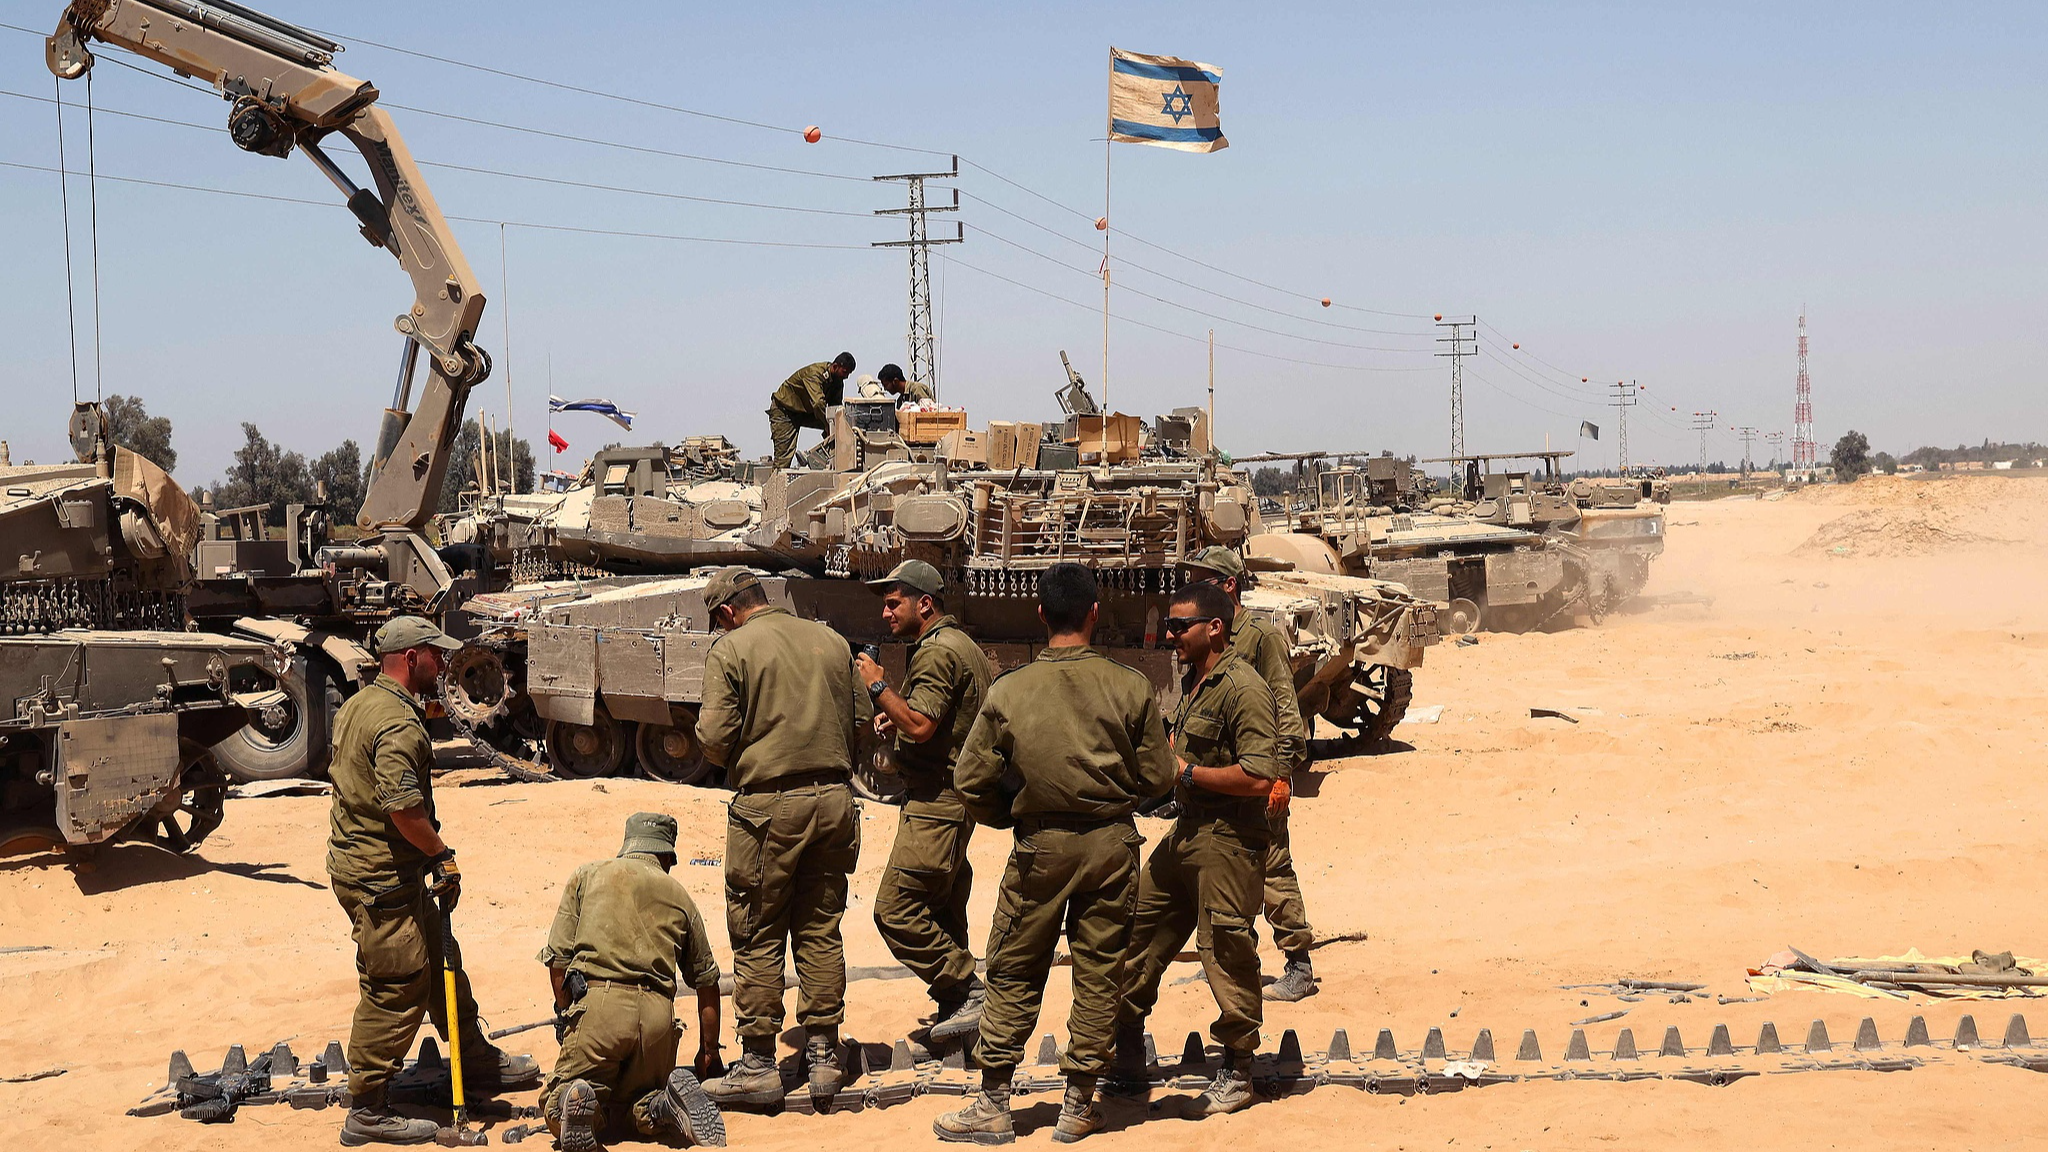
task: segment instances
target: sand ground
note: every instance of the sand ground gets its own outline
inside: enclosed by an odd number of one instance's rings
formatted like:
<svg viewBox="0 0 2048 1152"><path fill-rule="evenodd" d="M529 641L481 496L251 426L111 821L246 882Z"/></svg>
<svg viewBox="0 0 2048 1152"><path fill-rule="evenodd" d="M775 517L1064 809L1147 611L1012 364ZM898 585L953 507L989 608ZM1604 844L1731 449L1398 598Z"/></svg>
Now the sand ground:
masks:
<svg viewBox="0 0 2048 1152"><path fill-rule="evenodd" d="M1418 677L1417 706L1443 705L1438 723L1403 725L1396 753L1324 764L1301 787L1293 832L1312 918L1324 936L1365 935L1318 949L1319 996L1268 1010L1269 1043L1289 1026L1314 1050L1340 1025L1359 1043L1388 1026L1407 1049L1438 1024L1458 1049L1484 1026L1506 1047L1531 1027L1554 1056L1574 1020L1625 1006L1628 1017L1588 1028L1596 1051L1626 1025L1648 1045L1674 1024L1696 1048L1718 1021L1746 1044L1765 1019L1794 1039L1817 1017L1844 1039L1867 1013L1894 1042L1917 1011L1943 1036L1967 1010L1994 1034L2016 1004L1898 1004L1801 991L1750 1004L1621 1002L1556 987L1628 976L1703 982L1713 993L1744 996L1743 971L1789 943L1821 956L2007 949L2048 955L2037 889L2047 861L2039 780L2046 736L2048 480L1881 481L1776 500L1677 505L1649 593L1701 592L1714 603L1636 610L1592 627L1436 648ZM197 857L175 858L135 846L108 851L89 873L32 861L0 865L0 945L49 945L49 951L0 954L0 1077L59 1065L61 1078L0 1087L10 1149L261 1149L331 1147L340 1113L251 1107L225 1127L121 1115L162 1080L169 1050L186 1047L204 1069L233 1041L256 1053L283 1036L304 1056L345 1033L354 987L345 926L322 873L326 802L318 798L240 799ZM1838 1072L1756 1077L1722 1089L1675 1082L1515 1084L1407 1100L1328 1088L1198 1124L1176 1119L1172 1092L1149 1123L1123 1115L1102 1148L1502 1148L2011 1147L2041 1140L2048 1076L1966 1062L1902 1073ZM722 796L637 781L516 786L457 772L440 805L468 882L458 922L483 1009L494 1026L539 1018L548 984L535 961L562 880L576 863L612 851L623 816L642 807L675 813L687 845L722 848ZM889 1110L828 1117L731 1118L735 1146L800 1148L884 1141L922 1147L950 1098L925 1097ZM893 812L870 806L847 931L851 965L887 965L869 903L892 833ZM852 984L848 1034L878 1041L906 1033L926 1007L913 981L869 979ZM1189 963L1175 969L1155 1021L1163 1051L1210 1021L1214 1008ZM1008 838L984 831L974 846L976 924L986 925ZM685 863L676 870L715 926L723 924L719 869ZM1045 1142L1054 1108L1043 1095L1019 1116L1024 1142ZM1067 994L1056 969L1041 1030L1063 1034ZM1529 717L1532 705L1583 709L1577 724ZM553 1040L540 1030L526 1047L547 1061ZM1904 524L1898 546L1867 524Z"/></svg>

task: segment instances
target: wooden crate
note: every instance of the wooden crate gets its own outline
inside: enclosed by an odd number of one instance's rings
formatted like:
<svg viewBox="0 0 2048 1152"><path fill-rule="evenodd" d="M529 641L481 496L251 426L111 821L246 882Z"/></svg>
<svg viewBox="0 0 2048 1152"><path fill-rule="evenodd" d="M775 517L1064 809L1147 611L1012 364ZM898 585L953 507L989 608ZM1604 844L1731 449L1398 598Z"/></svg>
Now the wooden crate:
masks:
<svg viewBox="0 0 2048 1152"><path fill-rule="evenodd" d="M898 432L907 444L935 445L949 432L967 429L967 414L963 411L923 411L903 410L898 413Z"/></svg>

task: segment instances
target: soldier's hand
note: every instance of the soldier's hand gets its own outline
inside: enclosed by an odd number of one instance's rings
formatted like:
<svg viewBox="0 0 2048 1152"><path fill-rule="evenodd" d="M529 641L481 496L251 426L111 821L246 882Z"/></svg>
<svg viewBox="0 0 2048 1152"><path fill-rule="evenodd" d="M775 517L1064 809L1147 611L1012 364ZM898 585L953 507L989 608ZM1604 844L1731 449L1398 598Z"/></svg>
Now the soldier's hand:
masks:
<svg viewBox="0 0 2048 1152"><path fill-rule="evenodd" d="M700 1081L707 1081L725 1074L726 1070L716 1045L700 1046L693 1063L693 1071Z"/></svg>
<svg viewBox="0 0 2048 1152"><path fill-rule="evenodd" d="M878 712L873 719L873 729L877 736L885 738L891 736L895 731L895 725L886 713Z"/></svg>
<svg viewBox="0 0 2048 1152"><path fill-rule="evenodd" d="M856 653L854 660L854 667L864 690L868 689L873 685L886 679L886 673L879 664L864 651Z"/></svg>
<svg viewBox="0 0 2048 1152"><path fill-rule="evenodd" d="M572 1022L568 1017L558 1012L553 1021L553 1026L558 1046L564 1043Z"/></svg>
<svg viewBox="0 0 2048 1152"><path fill-rule="evenodd" d="M443 853L432 860L428 879L430 892L441 904L444 912L451 912L460 898L461 876L453 849L444 849Z"/></svg>
<svg viewBox="0 0 2048 1152"><path fill-rule="evenodd" d="M1287 812L1291 798L1291 786L1288 780L1282 779L1273 782L1267 800L1267 812L1269 816L1276 817L1283 816Z"/></svg>

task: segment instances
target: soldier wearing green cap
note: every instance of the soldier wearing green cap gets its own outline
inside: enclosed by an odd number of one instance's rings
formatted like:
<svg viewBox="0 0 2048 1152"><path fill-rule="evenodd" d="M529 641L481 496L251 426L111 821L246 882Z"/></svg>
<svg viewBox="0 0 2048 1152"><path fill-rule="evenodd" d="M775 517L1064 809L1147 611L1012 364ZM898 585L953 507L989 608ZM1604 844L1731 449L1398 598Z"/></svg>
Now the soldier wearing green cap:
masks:
<svg viewBox="0 0 2048 1152"><path fill-rule="evenodd" d="M844 1019L846 979L841 921L858 852L860 813L848 783L856 740L856 693L850 645L832 629L771 605L758 577L743 568L725 568L711 576L703 601L721 635L708 652L696 735L709 763L724 767L735 794L729 808L725 869L728 926L733 953L735 1029L743 1045L742 1059L706 1090L723 1105L779 1106L785 1099L776 1065L776 1043L784 1016L783 976L786 951L793 951L799 992L796 1014L806 1033L805 1056L812 1099L822 1112L841 1086L838 1028Z"/></svg>
<svg viewBox="0 0 2048 1152"><path fill-rule="evenodd" d="M422 1020L428 1016L447 1037L446 999L436 978L442 960L443 917L460 898L461 878L454 851L442 838L433 802L431 750L420 697L435 690L446 655L462 645L420 617L396 617L379 629L372 642L381 673L343 705L334 721L330 834L327 867L333 893L351 923L360 991L347 1050L353 1107L343 1122L342 1144L418 1143L433 1139L436 1124L399 1115L388 1106L387 1085L403 1065ZM482 1035L467 974L457 973L458 1029L466 1080L470 1090L488 1091L538 1079L538 1067L530 1057L502 1053Z"/></svg>
<svg viewBox="0 0 2048 1152"><path fill-rule="evenodd" d="M1288 821L1291 786L1284 780L1275 783L1268 807L1272 836L1267 856L1263 911L1286 962L1281 976L1263 990L1264 999L1295 1002L1315 992L1315 982L1309 953L1316 939L1307 917L1299 877L1292 857ZM1251 614L1239 612L1231 637L1231 650L1261 674L1275 697L1280 757L1291 771L1307 764L1307 724L1299 709L1287 641L1271 624ZM1213 545L1190 555L1182 564L1192 577L1218 583L1241 607L1242 591L1251 580L1237 551Z"/></svg>
<svg viewBox="0 0 2048 1152"><path fill-rule="evenodd" d="M604 1127L631 1128L643 1136L678 1135L692 1145L722 1146L726 1142L722 1118L699 1084L718 1061L721 1009L718 968L699 909L671 872L676 858L676 820L670 816L639 811L627 819L622 847L615 857L578 866L565 885L551 931L537 958L549 969L561 1052L541 1095L545 1118L564 1152L592 1152ZM681 1023L675 1018L675 992L684 984L696 992L699 1041L693 1068L676 1067Z"/></svg>
<svg viewBox="0 0 2048 1152"><path fill-rule="evenodd" d="M888 864L875 899L874 919L893 955L924 982L937 1007L929 1030L932 1041L949 1041L977 1029L986 996L968 939L967 908L973 876L967 853L974 823L953 783L953 765L981 707L993 672L985 654L945 609L941 573L923 560L907 560L872 585L882 593L882 616L894 636L911 644L906 677L900 690L888 683L883 668L864 653L855 658L855 673L875 705L876 734L895 737L895 760L905 780L906 796Z"/></svg>

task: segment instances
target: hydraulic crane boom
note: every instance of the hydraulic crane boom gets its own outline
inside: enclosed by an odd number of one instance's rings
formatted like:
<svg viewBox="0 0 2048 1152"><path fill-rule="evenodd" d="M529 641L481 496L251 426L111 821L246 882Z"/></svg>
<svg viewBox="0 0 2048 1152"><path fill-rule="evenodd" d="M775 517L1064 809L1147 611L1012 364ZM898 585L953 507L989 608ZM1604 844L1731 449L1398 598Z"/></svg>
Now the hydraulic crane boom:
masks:
<svg viewBox="0 0 2048 1152"><path fill-rule="evenodd" d="M380 533L386 576L432 601L449 577L419 534L435 511L469 391L489 375L490 359L473 340L487 300L391 117L377 105L378 89L337 70L331 61L342 46L319 35L225 0L73 0L46 46L47 65L60 79L77 79L94 65L87 41L98 40L162 64L183 76L205 79L232 105L227 124L233 143L247 151L282 158L298 147L342 191L365 239L392 254L413 282L414 302L394 323L406 340L394 401L384 415L372 458L373 477L359 517L361 527ZM335 132L347 139L368 163L377 190L361 189L320 147ZM419 350L428 353L431 379L414 407L410 400Z"/></svg>

